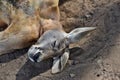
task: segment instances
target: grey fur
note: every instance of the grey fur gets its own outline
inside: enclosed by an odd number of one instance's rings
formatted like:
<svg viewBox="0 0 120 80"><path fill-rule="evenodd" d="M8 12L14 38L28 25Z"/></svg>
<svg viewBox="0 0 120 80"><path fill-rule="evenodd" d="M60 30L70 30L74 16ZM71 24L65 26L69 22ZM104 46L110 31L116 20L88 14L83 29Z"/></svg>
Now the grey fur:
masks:
<svg viewBox="0 0 120 80"><path fill-rule="evenodd" d="M89 32L95 29L95 27L85 27L83 28L78 28L73 30L69 33L68 33L58 30L54 29L56 30L49 30L44 33L38 40L36 44L31 47L28 52L28 57L29 57L31 61L35 62L35 60L33 58L37 59L36 62L39 62L48 58L54 58L53 66L52 69L52 73L57 73L63 70L63 69L66 64L69 57L69 49L68 49L70 44L75 42L78 41ZM34 57L35 54L39 54L39 56L37 57L36 56Z"/></svg>

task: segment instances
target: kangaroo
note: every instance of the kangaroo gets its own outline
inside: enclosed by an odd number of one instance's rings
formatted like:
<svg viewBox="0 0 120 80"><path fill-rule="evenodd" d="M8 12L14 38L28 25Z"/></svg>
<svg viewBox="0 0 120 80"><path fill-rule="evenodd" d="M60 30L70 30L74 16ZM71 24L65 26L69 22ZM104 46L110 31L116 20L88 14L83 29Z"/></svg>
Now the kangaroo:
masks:
<svg viewBox="0 0 120 80"><path fill-rule="evenodd" d="M41 62L41 61L49 58L53 58L53 60L52 73L56 73L61 72L64 68L69 58L69 45L78 41L84 36L88 33L95 29L95 27L89 27L77 28L73 30L69 33L66 33L63 28L61 23L60 22L60 14L58 5L59 1L60 0L35 0L37 1L31 0L27 0L29 7L27 11L25 10L27 9L18 8L14 6L5 0L6 1L0 1L0 27L4 27L4 25L7 25L7 28L4 30L0 32L0 55L3 54L7 53L16 49L19 49L31 46L27 54L28 54L28 58L33 62ZM36 41L37 39L37 43Z"/></svg>
<svg viewBox="0 0 120 80"><path fill-rule="evenodd" d="M44 14L41 16L45 18L44 19L41 24L44 25L43 30L44 28L44 32L37 41L34 45L32 45L28 51L28 55L29 59L33 62L40 62L49 58L53 58L53 62L52 71L53 74L61 72L64 68L69 58L69 53L70 55L69 49L69 45L78 41L88 33L94 30L96 28L94 27L89 27L77 28L68 33L65 32L61 24L60 25L59 16L59 11L58 4L59 0L55 0L56 8L54 7L52 8L57 10L52 12L57 12L56 14L57 14L56 16L55 13L51 14L53 15L48 14L47 13L49 13L49 11L51 12L50 8L46 9L43 7L41 8L43 9L42 13L46 13ZM44 15L46 15L46 14L48 15L46 16L44 17ZM45 0L48 1L52 1L50 0ZM55 17L58 16L57 18ZM44 9L45 10L46 10L45 12Z"/></svg>

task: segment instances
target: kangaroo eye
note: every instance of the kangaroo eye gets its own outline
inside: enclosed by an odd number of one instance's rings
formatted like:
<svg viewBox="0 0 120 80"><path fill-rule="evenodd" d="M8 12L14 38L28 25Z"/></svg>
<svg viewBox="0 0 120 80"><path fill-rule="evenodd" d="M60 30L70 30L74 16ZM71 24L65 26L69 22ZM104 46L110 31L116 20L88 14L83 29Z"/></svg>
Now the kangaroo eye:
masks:
<svg viewBox="0 0 120 80"><path fill-rule="evenodd" d="M56 41L55 41L50 45L53 47L55 47L56 43Z"/></svg>
<svg viewBox="0 0 120 80"><path fill-rule="evenodd" d="M35 47L35 49L38 49L38 47Z"/></svg>
<svg viewBox="0 0 120 80"><path fill-rule="evenodd" d="M44 48L38 47L39 50L44 50Z"/></svg>

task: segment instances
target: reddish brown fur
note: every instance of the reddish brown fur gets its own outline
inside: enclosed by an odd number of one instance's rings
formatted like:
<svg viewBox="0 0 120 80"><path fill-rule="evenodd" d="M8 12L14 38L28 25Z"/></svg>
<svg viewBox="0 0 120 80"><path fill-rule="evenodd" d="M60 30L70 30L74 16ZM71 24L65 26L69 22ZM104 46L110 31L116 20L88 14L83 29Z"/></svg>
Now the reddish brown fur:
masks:
<svg viewBox="0 0 120 80"><path fill-rule="evenodd" d="M56 29L63 30L62 27L62 26L59 21L59 16L60 18L58 4L59 1L57 0L41 0L43 4L42 5L41 7L40 4L40 0L36 0L36 2L33 0L29 0L31 6L32 4L35 9L36 10L33 16L29 16L25 13L24 12L24 11L20 9L16 9L13 5L12 8L14 9L11 9L12 13L11 11L10 18L12 19L10 23L10 24L7 29L1 32L0 33L0 54L2 54L10 51L11 50L23 48L31 45L32 43L33 45L33 41L37 40L45 31L52 29ZM6 24L8 23L4 23L0 18L1 22L0 20L0 26L4 25L2 24Z"/></svg>

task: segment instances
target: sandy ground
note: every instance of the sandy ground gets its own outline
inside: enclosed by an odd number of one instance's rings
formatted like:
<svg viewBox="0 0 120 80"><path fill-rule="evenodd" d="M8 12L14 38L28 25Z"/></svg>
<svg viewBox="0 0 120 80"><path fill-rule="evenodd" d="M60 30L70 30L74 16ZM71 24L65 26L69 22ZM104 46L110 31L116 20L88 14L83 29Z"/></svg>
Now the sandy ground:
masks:
<svg viewBox="0 0 120 80"><path fill-rule="evenodd" d="M54 75L50 73L52 64L52 60L50 59L46 61L39 63L32 63L32 62L28 60L27 55L26 53L28 49L17 50L14 52L2 55L0 55L0 80L120 80L120 0L60 0L61 21L66 31L69 31L77 27L88 26L96 26L97 30L89 34L79 42L75 44L71 45L71 49L71 54L69 63L61 73L57 74ZM72 47L76 47L74 48L72 48ZM79 46L77 47L74 46Z"/></svg>

